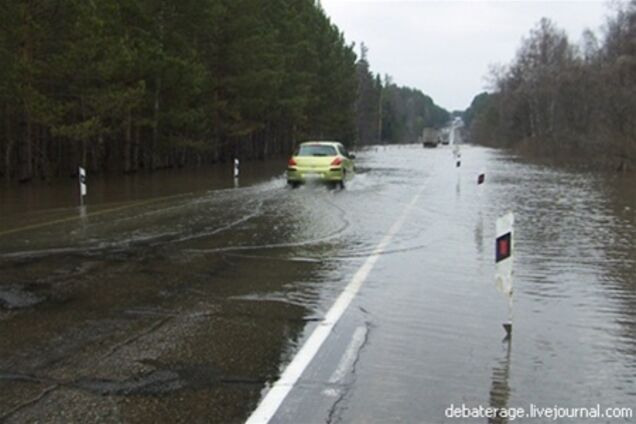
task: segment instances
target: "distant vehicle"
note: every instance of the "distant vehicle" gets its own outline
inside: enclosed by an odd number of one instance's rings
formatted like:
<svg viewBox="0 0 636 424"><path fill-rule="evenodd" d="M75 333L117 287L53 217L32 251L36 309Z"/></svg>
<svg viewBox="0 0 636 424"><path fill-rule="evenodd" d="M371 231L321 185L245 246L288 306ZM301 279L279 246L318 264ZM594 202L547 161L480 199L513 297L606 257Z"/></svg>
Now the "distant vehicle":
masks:
<svg viewBox="0 0 636 424"><path fill-rule="evenodd" d="M427 148L430 147L437 147L440 141L440 138L436 129L432 128L424 128L422 132L421 140L423 147Z"/></svg>
<svg viewBox="0 0 636 424"><path fill-rule="evenodd" d="M443 132L440 140L442 145L449 145L450 143L450 133L448 132Z"/></svg>
<svg viewBox="0 0 636 424"><path fill-rule="evenodd" d="M290 186L296 187L307 182L314 181L337 185L343 189L346 181L353 177L354 173L354 163L355 155L349 153L341 143L330 141L310 141L301 143L288 162L287 177L287 181Z"/></svg>

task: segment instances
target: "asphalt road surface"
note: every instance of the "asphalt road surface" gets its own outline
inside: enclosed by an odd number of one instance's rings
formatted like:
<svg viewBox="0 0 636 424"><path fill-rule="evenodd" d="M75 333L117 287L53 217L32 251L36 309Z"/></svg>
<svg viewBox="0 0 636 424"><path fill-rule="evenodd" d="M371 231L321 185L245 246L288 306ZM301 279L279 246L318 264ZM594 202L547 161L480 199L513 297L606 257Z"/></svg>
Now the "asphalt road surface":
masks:
<svg viewBox="0 0 636 424"><path fill-rule="evenodd" d="M283 423L506 422L505 418L464 420L445 416L449 406L512 408L549 407L634 407L636 398L636 184L630 178L555 169L481 147L461 146L462 166L457 168L451 145L430 149L412 145L371 148L358 152L358 173L343 191L314 186L291 190L284 185L284 163L245 164L237 184L219 171L171 173L90 181L86 209L76 208L76 183L3 191L0 230L0 420L7 422L279 422ZM494 289L495 218L511 210L516 214L513 337L505 342L502 325L508 318L507 300ZM595 422L633 422L633 417ZM486 182L478 187L477 176L484 170Z"/></svg>

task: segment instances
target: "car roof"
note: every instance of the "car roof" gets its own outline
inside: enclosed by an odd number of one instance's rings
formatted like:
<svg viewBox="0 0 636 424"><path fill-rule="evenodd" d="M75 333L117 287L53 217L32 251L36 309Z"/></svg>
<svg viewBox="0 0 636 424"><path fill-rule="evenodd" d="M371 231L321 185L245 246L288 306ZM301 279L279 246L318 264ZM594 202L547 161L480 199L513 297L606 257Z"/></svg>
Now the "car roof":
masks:
<svg viewBox="0 0 636 424"><path fill-rule="evenodd" d="M300 143L300 145L319 145L336 146L340 146L343 144L342 143L335 141L308 141Z"/></svg>

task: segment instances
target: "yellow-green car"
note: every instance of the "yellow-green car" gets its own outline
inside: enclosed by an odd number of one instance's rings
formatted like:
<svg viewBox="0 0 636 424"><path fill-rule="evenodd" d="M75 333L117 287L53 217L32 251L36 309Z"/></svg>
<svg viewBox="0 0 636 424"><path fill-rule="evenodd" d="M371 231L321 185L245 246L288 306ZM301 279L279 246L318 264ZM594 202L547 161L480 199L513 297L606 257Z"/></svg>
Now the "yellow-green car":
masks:
<svg viewBox="0 0 636 424"><path fill-rule="evenodd" d="M345 181L354 176L354 165L353 160L355 156L349 153L341 143L329 141L308 141L300 144L288 162L287 177L288 184L294 187L307 182L314 181L318 181L337 185L344 189Z"/></svg>

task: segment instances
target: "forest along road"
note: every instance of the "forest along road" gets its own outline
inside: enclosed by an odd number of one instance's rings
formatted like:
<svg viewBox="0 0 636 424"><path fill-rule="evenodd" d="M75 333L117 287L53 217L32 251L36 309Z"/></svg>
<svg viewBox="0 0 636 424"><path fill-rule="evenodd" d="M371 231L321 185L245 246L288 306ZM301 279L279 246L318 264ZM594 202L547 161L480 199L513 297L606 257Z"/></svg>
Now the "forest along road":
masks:
<svg viewBox="0 0 636 424"><path fill-rule="evenodd" d="M636 404L636 214L635 181L627 177L556 170L488 149L462 145L462 166L456 168L451 146L428 149L415 145L371 148L357 153L358 174L343 191L317 187L287 188L280 164L246 164L237 187L222 175L184 172L90 181L86 210L74 207L76 186L1 192L0 262L0 422L263 422L315 423L334 422L454 422L444 415L449 406L537 407L630 407ZM512 209L516 216L515 298L512 344L502 342L508 303L494 288L494 226L496 218ZM486 169L486 184L477 187L477 173Z"/></svg>

